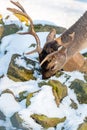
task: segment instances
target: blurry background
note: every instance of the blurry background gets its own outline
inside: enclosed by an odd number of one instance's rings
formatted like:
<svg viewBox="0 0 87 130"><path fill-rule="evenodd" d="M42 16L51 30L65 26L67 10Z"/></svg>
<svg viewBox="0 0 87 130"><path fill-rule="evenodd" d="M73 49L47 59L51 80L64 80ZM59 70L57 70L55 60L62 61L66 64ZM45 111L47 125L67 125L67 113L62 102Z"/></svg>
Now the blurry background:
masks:
<svg viewBox="0 0 87 130"><path fill-rule="evenodd" d="M32 18L33 20L38 21L36 20L43 21L52 22L52 24L55 24L59 26L67 27L67 28L73 24L87 9L87 0L18 0L25 8L28 13ZM5 9L8 7L14 7L10 2L10 0L0 0L0 14L3 14L4 17L8 14L10 13ZM14 18L11 13L10 12L11 16L11 20L12 18L12 17Z"/></svg>

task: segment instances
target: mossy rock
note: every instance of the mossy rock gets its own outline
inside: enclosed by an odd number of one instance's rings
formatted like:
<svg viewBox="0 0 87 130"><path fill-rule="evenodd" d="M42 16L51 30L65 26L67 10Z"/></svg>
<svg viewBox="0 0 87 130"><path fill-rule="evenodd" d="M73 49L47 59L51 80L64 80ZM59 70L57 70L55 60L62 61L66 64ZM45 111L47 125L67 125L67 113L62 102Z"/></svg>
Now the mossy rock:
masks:
<svg viewBox="0 0 87 130"><path fill-rule="evenodd" d="M64 72L60 71L59 71L54 75L58 78L64 74Z"/></svg>
<svg viewBox="0 0 87 130"><path fill-rule="evenodd" d="M7 129L3 126L0 126L0 130L5 130Z"/></svg>
<svg viewBox="0 0 87 130"><path fill-rule="evenodd" d="M86 122L87 124L87 115L84 120L84 122Z"/></svg>
<svg viewBox="0 0 87 130"><path fill-rule="evenodd" d="M40 90L33 92L28 94L26 98L26 107L28 107L31 103L30 99L34 96L34 94L38 93Z"/></svg>
<svg viewBox="0 0 87 130"><path fill-rule="evenodd" d="M31 80L29 79L35 80L35 78L33 74L34 74L34 72L35 62L33 60L21 57L22 56L18 54L14 54L11 59L8 70L7 75L9 78L15 81L26 81ZM20 58L20 59L25 61L27 65L31 65L34 67L31 69L26 69L25 67L17 65L15 62L16 58Z"/></svg>
<svg viewBox="0 0 87 130"><path fill-rule="evenodd" d="M87 74L84 74L84 78L87 83Z"/></svg>
<svg viewBox="0 0 87 130"><path fill-rule="evenodd" d="M4 26L0 26L0 40L4 32Z"/></svg>
<svg viewBox="0 0 87 130"><path fill-rule="evenodd" d="M55 96L55 100L58 107L63 98L67 96L67 87L63 84L60 82L56 80L49 80L48 82L48 86L49 84L52 88L53 94Z"/></svg>
<svg viewBox="0 0 87 130"><path fill-rule="evenodd" d="M71 102L70 107L74 109L78 109L78 105L74 102L75 101L71 99Z"/></svg>
<svg viewBox="0 0 87 130"><path fill-rule="evenodd" d="M87 130L87 122L80 124L78 129L76 130Z"/></svg>
<svg viewBox="0 0 87 130"><path fill-rule="evenodd" d="M54 127L60 123L64 122L66 119L66 117L62 118L56 118L54 117L50 118L44 115L32 114L31 117L32 118L43 127L47 129L47 128L52 127Z"/></svg>
<svg viewBox="0 0 87 130"><path fill-rule="evenodd" d="M46 81L42 81L38 83L38 86L41 87L45 85L49 85L48 84Z"/></svg>
<svg viewBox="0 0 87 130"><path fill-rule="evenodd" d="M38 32L49 32L54 28L56 30L57 34L59 34L63 33L66 29L66 28L53 25L49 25L45 24L46 25L39 24L35 24L34 27L35 31Z"/></svg>
<svg viewBox="0 0 87 130"><path fill-rule="evenodd" d="M71 85L69 87L72 89L74 89L74 91L76 94L77 98L80 104L81 103L82 104L83 103L87 104L87 83L86 83L83 81L78 79L74 79L76 80L72 81Z"/></svg>
<svg viewBox="0 0 87 130"><path fill-rule="evenodd" d="M6 117L3 112L0 111L0 120L6 121ZM1 129L0 128L0 130L1 130Z"/></svg>
<svg viewBox="0 0 87 130"><path fill-rule="evenodd" d="M33 93L29 93L26 99L26 107L28 107L31 103L30 99L33 97Z"/></svg>
<svg viewBox="0 0 87 130"><path fill-rule="evenodd" d="M0 38L1 38L8 35L13 34L19 31L20 30L22 30L22 27L19 27L19 26L15 24L11 24L7 25L3 24L5 25L0 26Z"/></svg>
<svg viewBox="0 0 87 130"><path fill-rule="evenodd" d="M28 92L27 91L23 91L19 93L19 97L16 99L20 102L25 99L26 99L26 98L28 94Z"/></svg>
<svg viewBox="0 0 87 130"><path fill-rule="evenodd" d="M14 112L14 114L10 119L11 122L13 127L16 127L17 129L28 130L29 130L29 129L23 126L24 121L20 116L17 111L15 114Z"/></svg>
<svg viewBox="0 0 87 130"><path fill-rule="evenodd" d="M23 128L22 127L23 120L18 113L17 111L15 114L14 112L14 114L10 119L13 127L19 128Z"/></svg>
<svg viewBox="0 0 87 130"><path fill-rule="evenodd" d="M14 93L9 89L5 89L7 90L3 90L1 94L7 93L11 94L15 97Z"/></svg>

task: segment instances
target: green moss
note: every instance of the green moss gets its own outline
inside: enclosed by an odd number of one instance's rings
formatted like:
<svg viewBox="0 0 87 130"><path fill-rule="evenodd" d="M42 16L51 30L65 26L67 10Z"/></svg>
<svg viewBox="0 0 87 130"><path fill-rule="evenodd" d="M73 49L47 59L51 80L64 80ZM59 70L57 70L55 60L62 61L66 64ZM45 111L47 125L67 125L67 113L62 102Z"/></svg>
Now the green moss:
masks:
<svg viewBox="0 0 87 130"><path fill-rule="evenodd" d="M41 125L43 125L41 126L45 128L54 127L60 123L65 121L66 119L66 117L62 118L57 118L53 117L55 118L50 118L44 115L32 114L31 116L35 121Z"/></svg>
<svg viewBox="0 0 87 130"><path fill-rule="evenodd" d="M74 89L74 91L76 94L77 98L79 102L79 103L83 103L87 104L87 83L84 82L84 81L77 79L76 79L71 83L70 88L73 89Z"/></svg>
<svg viewBox="0 0 87 130"><path fill-rule="evenodd" d="M20 30L22 30L22 28L15 24L10 24L8 25L2 24L2 26L0 26L0 38L1 38L8 35L13 34L19 31Z"/></svg>
<svg viewBox="0 0 87 130"><path fill-rule="evenodd" d="M17 100L20 102L25 99L26 99L26 98L28 94L28 92L27 91L23 91L19 93L19 96Z"/></svg>
<svg viewBox="0 0 87 130"><path fill-rule="evenodd" d="M78 105L74 102L75 101L71 99L71 103L70 106L74 109L78 109Z"/></svg>
<svg viewBox="0 0 87 130"><path fill-rule="evenodd" d="M9 78L17 82L18 81L26 81L31 79L34 80L36 79L33 74L34 74L34 70L32 69L30 69L30 70L23 67L24 66L19 66L15 63L15 59L20 57L21 59L21 56L22 55L14 54L11 59L11 62L10 62L7 74ZM32 64L30 65L34 64L35 66L34 61L31 60L24 57L25 58L22 58L24 61L25 59L26 64Z"/></svg>
<svg viewBox="0 0 87 130"><path fill-rule="evenodd" d="M28 94L28 95L26 99L26 107L28 107L31 103L30 99L33 97L33 93L32 93Z"/></svg>
<svg viewBox="0 0 87 130"><path fill-rule="evenodd" d="M87 130L87 123L82 123L81 125L80 123L78 130Z"/></svg>
<svg viewBox="0 0 87 130"><path fill-rule="evenodd" d="M61 72L63 71L59 71L54 75L58 78L65 73Z"/></svg>
<svg viewBox="0 0 87 130"><path fill-rule="evenodd" d="M40 90L33 92L28 94L26 98L26 107L28 107L31 103L30 99L34 96L34 94L38 93Z"/></svg>
<svg viewBox="0 0 87 130"><path fill-rule="evenodd" d="M7 93L11 94L15 97L13 92L9 89L7 89L3 91L2 92L1 94Z"/></svg>
<svg viewBox="0 0 87 130"><path fill-rule="evenodd" d="M48 82L48 86L49 84L52 88L53 93L55 97L55 100L58 107L62 99L66 96L67 96L67 90L66 86L59 82L60 81L53 80L49 80Z"/></svg>
<svg viewBox="0 0 87 130"><path fill-rule="evenodd" d="M87 80L87 74L84 74L84 78L86 82Z"/></svg>
<svg viewBox="0 0 87 130"><path fill-rule="evenodd" d="M54 28L56 30L57 34L63 33L66 29L65 28L52 25L46 25L48 24L43 25L41 24L38 24L34 25L34 28L36 32L49 32Z"/></svg>
<svg viewBox="0 0 87 130"><path fill-rule="evenodd" d="M45 85L48 85L48 83L44 81L40 82L39 81L38 86L41 87Z"/></svg>

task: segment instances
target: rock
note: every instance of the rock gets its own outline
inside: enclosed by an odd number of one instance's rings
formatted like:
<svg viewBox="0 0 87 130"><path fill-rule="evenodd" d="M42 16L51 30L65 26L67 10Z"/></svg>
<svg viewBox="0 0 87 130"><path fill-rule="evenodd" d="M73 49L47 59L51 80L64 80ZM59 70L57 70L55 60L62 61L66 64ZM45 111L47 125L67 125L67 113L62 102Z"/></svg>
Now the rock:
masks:
<svg viewBox="0 0 87 130"><path fill-rule="evenodd" d="M76 80L72 81L71 85L69 87L72 89L74 89L74 91L76 94L77 98L80 104L81 103L82 104L83 103L87 104L87 83L86 83L83 81L78 79L74 79Z"/></svg>
<svg viewBox="0 0 87 130"><path fill-rule="evenodd" d="M4 32L4 26L0 26L0 40Z"/></svg>
<svg viewBox="0 0 87 130"><path fill-rule="evenodd" d="M58 78L65 73L61 71L59 71L54 75Z"/></svg>
<svg viewBox="0 0 87 130"><path fill-rule="evenodd" d="M49 85L48 84L46 81L42 81L38 83L38 86L41 87L45 85Z"/></svg>
<svg viewBox="0 0 87 130"><path fill-rule="evenodd" d="M87 74L85 72L84 74L84 78L87 83Z"/></svg>
<svg viewBox="0 0 87 130"><path fill-rule="evenodd" d="M17 32L20 30L22 30L22 28L15 24L11 24L7 25L3 24L4 25L0 26L0 38L3 38L5 36L16 33Z"/></svg>
<svg viewBox="0 0 87 130"><path fill-rule="evenodd" d="M85 117L84 122L86 122L87 124L87 117Z"/></svg>
<svg viewBox="0 0 87 130"><path fill-rule="evenodd" d="M33 97L33 93L29 93L26 99L26 107L28 107L31 103L30 99Z"/></svg>
<svg viewBox="0 0 87 130"><path fill-rule="evenodd" d="M54 117L50 118L44 115L32 114L31 117L32 118L43 127L47 129L47 128L52 127L54 127L60 123L65 121L66 119L66 117L62 118L54 118L56 117L52 118Z"/></svg>
<svg viewBox="0 0 87 130"><path fill-rule="evenodd" d="M15 97L14 93L9 89L5 89L7 90L3 90L1 94L7 93L11 94Z"/></svg>
<svg viewBox="0 0 87 130"><path fill-rule="evenodd" d="M52 88L53 94L54 95L57 106L59 106L60 103L65 96L67 96L67 87L60 82L55 80L49 80L48 82L48 86L49 84Z"/></svg>
<svg viewBox="0 0 87 130"><path fill-rule="evenodd" d="M26 98L28 94L28 92L27 91L23 91L19 93L19 98L18 96L17 101L21 102L22 100L26 99Z"/></svg>
<svg viewBox="0 0 87 130"><path fill-rule="evenodd" d="M26 100L26 107L28 107L31 103L30 99L34 96L34 94L39 92L40 90L33 92L28 94Z"/></svg>
<svg viewBox="0 0 87 130"><path fill-rule="evenodd" d="M87 122L80 124L78 129L76 130L87 130Z"/></svg>
<svg viewBox="0 0 87 130"><path fill-rule="evenodd" d="M10 119L11 122L13 127L16 127L17 129L28 130L27 128L23 126L23 122L25 122L23 120L17 112L15 113L14 114Z"/></svg>
<svg viewBox="0 0 87 130"><path fill-rule="evenodd" d="M0 111L0 120L6 121L6 117L3 112ZM1 130L1 129L0 128L0 130Z"/></svg>
<svg viewBox="0 0 87 130"><path fill-rule="evenodd" d="M71 105L70 103L71 108L76 109L78 109L78 105L74 102L75 101L71 99Z"/></svg>
<svg viewBox="0 0 87 130"><path fill-rule="evenodd" d="M28 59L24 57L21 57L21 55L15 54L14 54L11 59L8 70L7 75L9 78L17 82L18 81L26 81L31 80L29 79L35 80L34 73L35 62L32 60ZM32 68L27 69L21 65L19 65L16 63L16 59L18 59L22 61L23 59L28 67L29 64L30 66L31 64Z"/></svg>
<svg viewBox="0 0 87 130"><path fill-rule="evenodd" d="M53 95L54 95L57 106L59 106L59 105L63 98L67 96L67 87L57 80L50 80L47 82L43 81L39 83L38 84L39 87L42 87L44 85L48 85L52 87Z"/></svg>
<svg viewBox="0 0 87 130"><path fill-rule="evenodd" d="M0 126L0 130L5 130L7 129L3 126Z"/></svg>

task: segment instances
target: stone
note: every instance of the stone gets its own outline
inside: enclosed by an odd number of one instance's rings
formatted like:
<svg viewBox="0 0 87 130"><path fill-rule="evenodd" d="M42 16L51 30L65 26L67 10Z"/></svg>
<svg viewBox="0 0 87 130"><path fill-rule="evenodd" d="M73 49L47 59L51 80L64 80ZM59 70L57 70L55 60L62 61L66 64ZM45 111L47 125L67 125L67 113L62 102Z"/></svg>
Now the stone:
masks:
<svg viewBox="0 0 87 130"><path fill-rule="evenodd" d="M0 26L0 40L4 32L4 26Z"/></svg>
<svg viewBox="0 0 87 130"><path fill-rule="evenodd" d="M21 102L22 100L26 99L27 95L28 95L28 91L23 91L19 93L19 98L18 96L17 101Z"/></svg>
<svg viewBox="0 0 87 130"><path fill-rule="evenodd" d="M4 23L1 27L0 25L0 39L4 37L5 36L16 33L17 32L20 30L22 30L22 28L15 24L11 24L5 25Z"/></svg>
<svg viewBox="0 0 87 130"><path fill-rule="evenodd" d="M0 126L0 130L5 130L7 129L3 126Z"/></svg>
<svg viewBox="0 0 87 130"><path fill-rule="evenodd" d="M71 99L71 102L70 107L74 109L78 109L78 105L74 102L75 101Z"/></svg>
<svg viewBox="0 0 87 130"><path fill-rule="evenodd" d="M74 79L76 80L72 81L70 86L69 87L74 90L75 94L76 92L77 100L78 100L80 104L84 104L82 103L87 104L87 83L86 83L83 81L78 79Z"/></svg>
<svg viewBox="0 0 87 130"><path fill-rule="evenodd" d="M78 129L76 130L87 130L87 122L80 124Z"/></svg>
<svg viewBox="0 0 87 130"><path fill-rule="evenodd" d="M29 93L26 99L26 107L28 107L31 103L30 99L33 97L33 93Z"/></svg>
<svg viewBox="0 0 87 130"><path fill-rule="evenodd" d="M63 98L67 96L67 87L63 84L60 82L56 80L49 80L48 82L48 86L49 84L52 88L53 94L54 95L57 106L59 106L59 105Z"/></svg>
<svg viewBox="0 0 87 130"><path fill-rule="evenodd" d="M28 130L30 130L28 128L24 127L22 123L25 122L23 120L18 113L17 111L16 113L14 113L12 117L10 119L11 122L13 127L16 127L17 129Z"/></svg>
<svg viewBox="0 0 87 130"><path fill-rule="evenodd" d="M0 111L0 120L6 121L6 117L2 111Z"/></svg>
<svg viewBox="0 0 87 130"><path fill-rule="evenodd" d="M66 119L66 117L62 118L57 118L53 117L51 118L50 116L50 118L44 115L32 114L31 117L32 118L44 128L46 128L46 129L50 127L54 127L60 123L64 122Z"/></svg>
<svg viewBox="0 0 87 130"><path fill-rule="evenodd" d="M28 107L31 103L30 99L34 96L34 94L38 93L40 90L33 92L28 94L26 98L26 107Z"/></svg>
<svg viewBox="0 0 87 130"><path fill-rule="evenodd" d="M13 54L12 58L11 59L7 73L7 76L11 79L17 82L18 80L18 82L21 81L27 81L32 79L33 80L37 79L34 77L34 72L35 62L32 60L24 57L20 57L22 56L18 54ZM30 68L28 69L24 67L21 65L21 66L17 64L16 64L15 60L18 58L20 58L20 60L24 60L25 61L27 65L32 65L33 68L31 70Z"/></svg>

